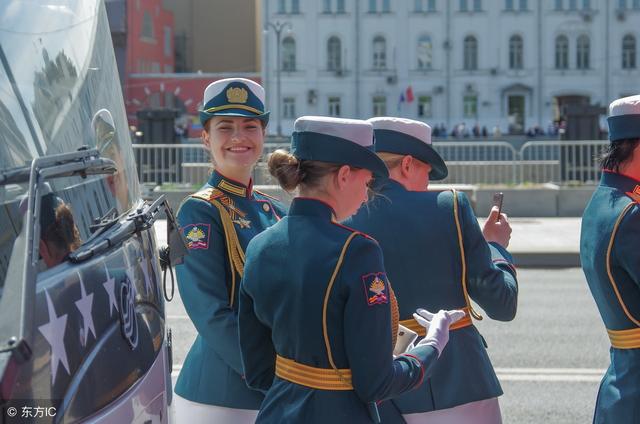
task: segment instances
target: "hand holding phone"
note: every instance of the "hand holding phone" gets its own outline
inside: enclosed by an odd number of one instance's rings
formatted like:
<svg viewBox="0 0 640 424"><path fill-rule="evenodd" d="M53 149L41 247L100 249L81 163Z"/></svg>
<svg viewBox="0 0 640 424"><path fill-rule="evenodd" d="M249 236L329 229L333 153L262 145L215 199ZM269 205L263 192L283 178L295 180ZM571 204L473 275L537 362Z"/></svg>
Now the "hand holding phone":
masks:
<svg viewBox="0 0 640 424"><path fill-rule="evenodd" d="M406 327L399 325L397 338L395 346L393 352L394 355L399 355L405 352L413 346L413 342L418 338L418 334Z"/></svg>
<svg viewBox="0 0 640 424"><path fill-rule="evenodd" d="M501 209L502 211L503 198L504 196L502 192L495 192L493 196L493 206L497 206L498 208L498 212L496 220L496 222L500 222Z"/></svg>

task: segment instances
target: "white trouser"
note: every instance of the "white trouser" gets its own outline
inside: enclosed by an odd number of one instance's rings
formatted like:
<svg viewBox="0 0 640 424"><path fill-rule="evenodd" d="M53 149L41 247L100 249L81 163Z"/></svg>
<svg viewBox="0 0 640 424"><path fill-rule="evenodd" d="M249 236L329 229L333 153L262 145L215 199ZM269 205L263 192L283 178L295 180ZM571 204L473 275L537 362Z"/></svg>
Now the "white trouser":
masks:
<svg viewBox="0 0 640 424"><path fill-rule="evenodd" d="M177 395L174 392L173 401L173 406L175 409L175 418L172 424L254 424L258 413L258 410L253 410L237 409L205 404L190 401Z"/></svg>
<svg viewBox="0 0 640 424"><path fill-rule="evenodd" d="M468 403L447 409L421 413L405 414L403 416L407 424L501 424L502 420L499 403L497 397L489 399Z"/></svg>

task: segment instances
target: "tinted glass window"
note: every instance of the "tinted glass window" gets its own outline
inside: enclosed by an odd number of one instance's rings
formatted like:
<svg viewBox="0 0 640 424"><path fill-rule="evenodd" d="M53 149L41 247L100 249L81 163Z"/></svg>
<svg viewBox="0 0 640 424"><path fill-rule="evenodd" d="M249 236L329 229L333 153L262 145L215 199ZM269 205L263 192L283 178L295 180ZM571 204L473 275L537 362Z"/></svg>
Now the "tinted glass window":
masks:
<svg viewBox="0 0 640 424"><path fill-rule="evenodd" d="M138 182L112 43L104 6L97 1L71 0L43 2L5 1L0 6L0 167L2 171L22 166L29 166L34 158L77 151L81 146L97 147L102 155L115 161L118 168L116 175L47 179L42 194L52 193L43 202L43 208L51 199L52 211L43 210L40 217L48 224L69 224L63 238L69 236L74 247L90 236L89 225L113 208L123 214L139 196ZM24 217L26 211L27 183L16 182L12 184L0 184L0 291L4 286L8 267L12 260L21 260L25 253L14 251L16 237L25 232Z"/></svg>

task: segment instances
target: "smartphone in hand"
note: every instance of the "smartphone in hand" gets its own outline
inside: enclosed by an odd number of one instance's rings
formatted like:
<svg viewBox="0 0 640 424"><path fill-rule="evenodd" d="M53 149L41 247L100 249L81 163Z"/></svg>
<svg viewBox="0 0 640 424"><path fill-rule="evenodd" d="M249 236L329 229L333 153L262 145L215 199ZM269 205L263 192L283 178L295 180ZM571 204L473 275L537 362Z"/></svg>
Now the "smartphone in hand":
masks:
<svg viewBox="0 0 640 424"><path fill-rule="evenodd" d="M501 192L495 192L493 196L493 206L497 206L498 208L498 216L496 220L496 222L500 222L500 216L502 208L504 194Z"/></svg>
<svg viewBox="0 0 640 424"><path fill-rule="evenodd" d="M393 355L399 355L405 352L410 348L411 348L414 342L417 338L418 334L406 327L399 325L398 333L397 338L396 344L394 348Z"/></svg>

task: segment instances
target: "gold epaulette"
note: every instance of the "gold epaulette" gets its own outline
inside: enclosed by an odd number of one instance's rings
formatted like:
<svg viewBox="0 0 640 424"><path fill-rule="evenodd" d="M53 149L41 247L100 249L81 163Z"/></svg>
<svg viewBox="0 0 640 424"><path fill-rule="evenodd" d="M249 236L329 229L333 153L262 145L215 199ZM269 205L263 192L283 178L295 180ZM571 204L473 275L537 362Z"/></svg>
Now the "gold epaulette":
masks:
<svg viewBox="0 0 640 424"><path fill-rule="evenodd" d="M213 187L209 187L192 194L190 197L196 198L207 201L211 201L212 200L220 197L223 195L222 191L218 189Z"/></svg>

